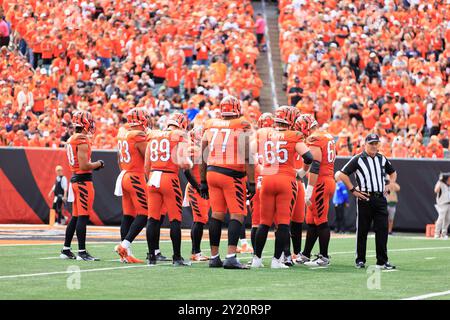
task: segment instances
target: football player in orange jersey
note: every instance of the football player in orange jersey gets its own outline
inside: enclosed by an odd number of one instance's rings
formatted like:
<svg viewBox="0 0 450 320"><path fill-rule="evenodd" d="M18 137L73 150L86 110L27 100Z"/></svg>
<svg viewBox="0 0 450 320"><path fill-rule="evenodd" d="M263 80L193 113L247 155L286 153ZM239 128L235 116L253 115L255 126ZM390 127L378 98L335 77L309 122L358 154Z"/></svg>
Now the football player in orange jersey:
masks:
<svg viewBox="0 0 450 320"><path fill-rule="evenodd" d="M148 210L147 239L149 249L148 264L155 265L157 260L155 252L157 245L160 228L161 209L164 203L168 211L167 213L170 223L170 235L173 247L173 266L185 266L190 265L185 262L181 255L181 234L182 202L183 198L178 173L178 169L191 169L193 164L188 154L188 140L186 132L188 121L185 115L178 113L170 114L167 124L168 126L166 130L154 130L149 133L147 147L145 157L145 167L146 173L149 178L147 185Z"/></svg>
<svg viewBox="0 0 450 320"><path fill-rule="evenodd" d="M198 181L200 181L200 168L199 168L201 161L201 142L203 134L203 127L197 126L190 131L190 142L189 153L194 164L192 169L184 170L184 173L189 183L186 186L185 196L189 203L192 210L193 218L193 223L191 229L192 251L191 261L206 261L210 259L201 253L201 242L203 235L204 226L208 221L208 215L210 207L209 200L201 198Z"/></svg>
<svg viewBox="0 0 450 320"><path fill-rule="evenodd" d="M131 244L145 226L147 222L147 213L148 211L146 189L146 180L144 168L145 153L147 144L146 139L147 139L146 132L150 123L150 117L146 109L140 108L133 108L127 114L127 123L119 129L117 137L118 145L118 162L121 172L117 180L115 194L122 197L122 202L123 214L120 231L121 233L121 243L115 247L115 251L119 254L122 262L129 263L141 263L142 261L134 257L131 252Z"/></svg>
<svg viewBox="0 0 450 320"><path fill-rule="evenodd" d="M75 134L70 137L66 146L69 165L72 173L71 183L69 187L69 193L68 200L73 197L73 208L72 217L66 229L64 246L61 251L60 258L65 259L73 259L89 261L94 261L99 260L89 254L86 250L86 227L89 220L89 216L93 210L93 205L95 193L92 180L92 170L98 170L104 167L104 163L101 159L95 162L91 162L91 142L88 135L95 133L95 122L91 114L86 111L75 111L73 115L72 121L75 128ZM71 244L75 231L78 239L78 256L76 257L71 251Z"/></svg>
<svg viewBox="0 0 450 320"><path fill-rule="evenodd" d="M254 159L255 167L255 180L257 183L255 196L250 200L250 205L252 216L251 242L253 248L255 248L256 243L255 242L256 234L258 227L260 223L260 202L261 174L261 165L262 167L261 157L259 157L257 152L255 152L255 161ZM259 118L257 123L258 127L252 139L252 150L256 150L256 136L260 136L265 135L273 129L274 125L274 118L273 114L267 112L262 114Z"/></svg>
<svg viewBox="0 0 450 320"><path fill-rule="evenodd" d="M330 229L328 223L328 217L329 203L335 191L334 165L336 154L334 137L327 132L319 130L317 121L310 115L303 115L297 120L299 129L307 138L307 144L311 150L314 160L311 166L309 174L308 185L305 194L305 202L307 206L306 218L306 222L308 226L304 249L301 256L297 258L297 262L302 263L308 266L327 266L331 263L328 254L328 248L330 237ZM312 250L318 237L319 241L320 253L315 260L310 260Z"/></svg>
<svg viewBox="0 0 450 320"><path fill-rule="evenodd" d="M249 143L251 131L251 124L241 117L241 105L239 100L232 96L227 96L220 101L221 119L211 119L206 122L202 143L202 163L200 169L201 184L200 188L202 197L209 197L212 210L212 215L209 222L209 231L211 251L210 267L223 267L229 269L248 269L246 265L241 264L236 257L236 250L243 222L247 213L246 206L246 194L251 199L255 193L254 167L252 158L250 161L250 148ZM224 262L220 260L219 252L222 224L228 211L230 215L230 220L228 226L228 253Z"/></svg>
<svg viewBox="0 0 450 320"><path fill-rule="evenodd" d="M261 210L260 221L255 240L256 244L255 253L252 263L252 267L257 268L262 267L262 255L269 229L274 222L276 226L275 239L275 251L272 259L271 268L281 269L288 268L282 257L285 248L289 246L290 239L289 232L289 226L297 195L297 187L295 163L295 157L298 153L303 157L305 165L312 164L313 156L304 142L302 134L291 130L293 124L295 120L293 110L286 105L275 109L275 129L270 131L266 134L261 135L257 133L256 140L258 155L261 159L262 163L261 173L262 181L260 192Z"/></svg>

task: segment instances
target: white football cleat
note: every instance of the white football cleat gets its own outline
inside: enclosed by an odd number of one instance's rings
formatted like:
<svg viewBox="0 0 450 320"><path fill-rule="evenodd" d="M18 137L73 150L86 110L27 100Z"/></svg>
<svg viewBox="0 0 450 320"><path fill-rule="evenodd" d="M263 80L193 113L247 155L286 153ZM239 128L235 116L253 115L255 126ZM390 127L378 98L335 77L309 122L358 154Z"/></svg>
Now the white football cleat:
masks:
<svg viewBox="0 0 450 320"><path fill-rule="evenodd" d="M296 258L295 261L296 263L301 264L305 264L305 263L310 261L310 258L307 257L301 253L299 253Z"/></svg>
<svg viewBox="0 0 450 320"><path fill-rule="evenodd" d="M271 266L272 269L289 269L289 267L285 265L283 261L280 259L282 258L278 259L277 260L274 256L272 259Z"/></svg>
<svg viewBox="0 0 450 320"><path fill-rule="evenodd" d="M263 268L264 266L262 262L262 258L259 258L255 255L252 260L251 267L252 268Z"/></svg>
<svg viewBox="0 0 450 320"><path fill-rule="evenodd" d="M326 266L330 265L330 259L322 256L323 255L319 254L316 259L312 260L313 261L305 262L304 264L309 267L328 267Z"/></svg>

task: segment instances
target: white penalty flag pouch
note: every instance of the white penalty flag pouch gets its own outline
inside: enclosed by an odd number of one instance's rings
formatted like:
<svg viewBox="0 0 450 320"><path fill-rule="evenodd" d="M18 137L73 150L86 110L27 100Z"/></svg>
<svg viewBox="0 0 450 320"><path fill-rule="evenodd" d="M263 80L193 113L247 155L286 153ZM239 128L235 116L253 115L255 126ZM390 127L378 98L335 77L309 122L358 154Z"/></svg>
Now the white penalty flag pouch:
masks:
<svg viewBox="0 0 450 320"><path fill-rule="evenodd" d="M162 173L164 172L160 171L153 171L149 180L147 184L151 187L152 186L157 187L155 188L160 188Z"/></svg>
<svg viewBox="0 0 450 320"><path fill-rule="evenodd" d="M117 178L116 182L115 187L114 195L119 197L122 196L123 196L122 183L123 177L126 172L126 170L122 170Z"/></svg>

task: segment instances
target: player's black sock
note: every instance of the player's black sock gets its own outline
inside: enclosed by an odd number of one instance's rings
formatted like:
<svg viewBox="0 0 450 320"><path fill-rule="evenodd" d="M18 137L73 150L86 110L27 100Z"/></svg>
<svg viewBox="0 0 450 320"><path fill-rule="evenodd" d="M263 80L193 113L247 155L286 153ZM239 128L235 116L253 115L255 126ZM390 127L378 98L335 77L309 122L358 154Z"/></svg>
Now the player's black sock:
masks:
<svg viewBox="0 0 450 320"><path fill-rule="evenodd" d="M319 240L320 254L325 257L328 258L328 247L330 239L330 229L328 223L329 222L327 222L320 224L317 228L318 236Z"/></svg>
<svg viewBox="0 0 450 320"><path fill-rule="evenodd" d="M256 233L258 228L256 227L252 227L251 232L251 243L253 248L255 248L256 244Z"/></svg>
<svg viewBox="0 0 450 320"><path fill-rule="evenodd" d="M79 216L78 219L76 226L76 232L78 243L78 247L79 251L85 250L86 248L86 232L87 224L89 220L89 216Z"/></svg>
<svg viewBox="0 0 450 320"><path fill-rule="evenodd" d="M64 246L69 248L71 245L72 240L75 232L78 218L73 216L70 221L66 228Z"/></svg>
<svg viewBox="0 0 450 320"><path fill-rule="evenodd" d="M254 249L255 255L259 258L263 257L262 256L263 249L265 245L268 233L270 227L262 224L258 227L255 238L255 245L256 245Z"/></svg>
<svg viewBox="0 0 450 320"><path fill-rule="evenodd" d="M298 255L301 251L302 231L302 223L292 222L291 221L290 228L291 237L293 248L294 254Z"/></svg>
<svg viewBox="0 0 450 320"><path fill-rule="evenodd" d="M242 223L239 221L235 219L231 219L229 222L228 227L228 245L231 246L237 246L239 241L240 236L242 227Z"/></svg>
<svg viewBox="0 0 450 320"><path fill-rule="evenodd" d="M240 224L242 225L240 233L239 239L246 239L246 233L245 220L244 223Z"/></svg>
<svg viewBox="0 0 450 320"><path fill-rule="evenodd" d="M121 241L125 240L126 237L135 218L133 216L129 215L123 215L122 217L120 229L121 239Z"/></svg>
<svg viewBox="0 0 450 320"><path fill-rule="evenodd" d="M289 243L289 226L286 224L279 224L275 235L276 239L275 244L275 251L274 258L279 259L285 250Z"/></svg>
<svg viewBox="0 0 450 320"><path fill-rule="evenodd" d="M155 246L156 244L155 250L159 250L160 235L161 227L165 219L165 215L163 215L159 218L161 219L158 221L159 226L157 230L156 239L156 241Z"/></svg>
<svg viewBox="0 0 450 320"><path fill-rule="evenodd" d="M305 247L302 253L307 257L309 258L311 256L311 252L317 239L318 235L317 226L313 224L308 224L308 228L305 243Z"/></svg>
<svg viewBox="0 0 450 320"><path fill-rule="evenodd" d="M143 229L145 226L147 222L147 216L145 215L137 215L130 227L129 230L128 234L126 235L125 239L130 242L133 242L135 239Z"/></svg>
<svg viewBox="0 0 450 320"><path fill-rule="evenodd" d="M210 221L209 222L209 231L210 245L213 246L218 246L220 245L220 241L222 228L222 221L211 217Z"/></svg>
<svg viewBox="0 0 450 320"><path fill-rule="evenodd" d="M159 227L159 221L154 219L155 218L149 218L147 222L146 231L146 235L149 252L150 254L154 254L156 249L158 240L157 236Z"/></svg>
<svg viewBox="0 0 450 320"><path fill-rule="evenodd" d="M204 224L200 222L194 222L192 227L191 229L192 249L192 254L196 254L201 252L201 242L203 234Z"/></svg>
<svg viewBox="0 0 450 320"><path fill-rule="evenodd" d="M181 228L180 221L176 220L174 220L170 222L170 237L172 242L173 248L173 253L174 257L179 258L181 257Z"/></svg>

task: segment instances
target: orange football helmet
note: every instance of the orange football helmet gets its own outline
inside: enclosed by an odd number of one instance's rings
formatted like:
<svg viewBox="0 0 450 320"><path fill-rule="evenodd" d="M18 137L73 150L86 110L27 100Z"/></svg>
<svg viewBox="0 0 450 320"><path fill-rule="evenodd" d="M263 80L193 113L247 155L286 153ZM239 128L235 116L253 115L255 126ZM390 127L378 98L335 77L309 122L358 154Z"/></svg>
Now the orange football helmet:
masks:
<svg viewBox="0 0 450 320"><path fill-rule="evenodd" d="M78 110L73 113L72 120L74 127L80 127L87 131L88 133L93 134L95 133L95 122L91 113L87 111Z"/></svg>
<svg viewBox="0 0 450 320"><path fill-rule="evenodd" d="M197 143L201 141L203 137L204 130L202 126L196 126L189 131L189 135L192 142Z"/></svg>
<svg viewBox="0 0 450 320"><path fill-rule="evenodd" d="M294 130L295 130L302 133L307 138L310 134L310 129L319 124L317 122L312 115L308 114L303 114L299 116L295 122L294 126Z"/></svg>
<svg viewBox="0 0 450 320"><path fill-rule="evenodd" d="M145 127L145 128L150 126L151 122L150 116L147 110L143 108L133 108L127 112L127 123L131 126L136 126L141 125Z"/></svg>
<svg viewBox="0 0 450 320"><path fill-rule="evenodd" d="M294 112L293 107L287 106L279 106L275 111L275 117L274 121L278 123L281 123L286 124L291 128L293 125L295 121L295 116Z"/></svg>
<svg viewBox="0 0 450 320"><path fill-rule="evenodd" d="M296 120L301 114L300 110L297 108L292 106L292 108L291 106L294 118L292 119L294 119L291 129L295 129L293 128Z"/></svg>
<svg viewBox="0 0 450 320"><path fill-rule="evenodd" d="M167 125L173 125L180 129L185 130L187 129L188 125L188 121L187 117L183 114L178 112L175 112L169 116L169 118L167 122Z"/></svg>
<svg viewBox="0 0 450 320"><path fill-rule="evenodd" d="M274 117L272 113L266 112L261 115L258 120L258 128L274 127Z"/></svg>
<svg viewBox="0 0 450 320"><path fill-rule="evenodd" d="M241 114L241 106L240 101L235 97L230 95L223 98L220 103L220 107L221 115L224 116L240 116Z"/></svg>

